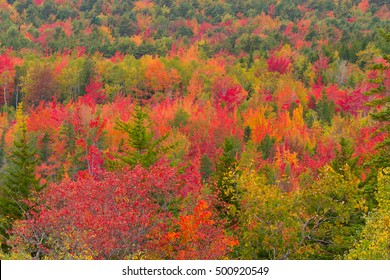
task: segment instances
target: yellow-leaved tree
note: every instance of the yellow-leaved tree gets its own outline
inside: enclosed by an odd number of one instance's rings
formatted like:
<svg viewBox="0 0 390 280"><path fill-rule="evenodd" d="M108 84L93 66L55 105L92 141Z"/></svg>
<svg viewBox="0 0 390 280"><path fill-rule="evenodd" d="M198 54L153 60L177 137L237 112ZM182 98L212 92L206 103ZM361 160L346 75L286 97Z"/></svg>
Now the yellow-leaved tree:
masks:
<svg viewBox="0 0 390 280"><path fill-rule="evenodd" d="M356 244L354 248L346 256L347 259L354 259L377 260L381 259L386 260L390 259L390 185L390 168L387 168L387 173L378 172L378 189L376 194L376 198L378 202L377 208L366 217L366 225L362 231L360 240Z"/></svg>

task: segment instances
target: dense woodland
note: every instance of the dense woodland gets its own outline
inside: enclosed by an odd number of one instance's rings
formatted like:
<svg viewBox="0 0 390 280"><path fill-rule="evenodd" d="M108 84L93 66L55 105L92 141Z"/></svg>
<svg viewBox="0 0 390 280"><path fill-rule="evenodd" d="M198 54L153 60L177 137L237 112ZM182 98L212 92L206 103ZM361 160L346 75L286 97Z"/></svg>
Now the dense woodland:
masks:
<svg viewBox="0 0 390 280"><path fill-rule="evenodd" d="M2 259L390 259L390 4L388 0L139 0L30 0L0 1L0 235Z"/></svg>

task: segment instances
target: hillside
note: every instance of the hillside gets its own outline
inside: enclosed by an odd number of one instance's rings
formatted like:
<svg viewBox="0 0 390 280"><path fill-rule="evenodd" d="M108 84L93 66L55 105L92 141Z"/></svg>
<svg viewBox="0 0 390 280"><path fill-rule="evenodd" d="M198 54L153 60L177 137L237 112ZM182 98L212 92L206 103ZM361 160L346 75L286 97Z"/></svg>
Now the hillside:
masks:
<svg viewBox="0 0 390 280"><path fill-rule="evenodd" d="M30 0L8 1L0 0L0 215L1 259L36 259L389 259L390 234L388 205L390 197L389 103L390 81L390 4L388 0L280 1L230 0L127 0L88 1L80 0Z"/></svg>

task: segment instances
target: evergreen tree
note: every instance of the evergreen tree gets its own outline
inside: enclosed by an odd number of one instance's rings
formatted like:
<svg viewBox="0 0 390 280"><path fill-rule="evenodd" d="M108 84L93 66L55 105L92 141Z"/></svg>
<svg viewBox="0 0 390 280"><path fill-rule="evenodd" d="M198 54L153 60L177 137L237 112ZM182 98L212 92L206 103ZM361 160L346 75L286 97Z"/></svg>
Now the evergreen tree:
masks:
<svg viewBox="0 0 390 280"><path fill-rule="evenodd" d="M251 128L249 127L251 126L246 126L244 129L244 134L243 139L245 143L246 143L251 140L252 132Z"/></svg>
<svg viewBox="0 0 390 280"><path fill-rule="evenodd" d="M202 176L202 179L205 181L212 175L213 171L213 166L211 161L209 157L205 154L204 154L201 159L200 166L200 172Z"/></svg>
<svg viewBox="0 0 390 280"><path fill-rule="evenodd" d="M39 190L40 186L39 182L36 177L35 172L37 161L35 157L35 151L30 147L27 135L26 118L23 114L22 109L22 103L20 103L17 109L16 115L15 134L14 146L7 162L2 171L0 186L0 230L2 246L3 250L8 249L4 242L8 236L8 232L12 227L13 220L22 219L25 213L28 209L28 205L24 202L34 190Z"/></svg>
<svg viewBox="0 0 390 280"><path fill-rule="evenodd" d="M150 129L151 123L148 115L141 106L136 106L132 115L132 119L128 122L119 121L116 123L116 127L127 134L127 141L128 149L122 154L117 156L118 161L109 161L109 163L112 167L126 165L133 167L140 164L144 167L149 167L155 163L165 152L173 148L176 145L164 146L162 145L163 141L167 138L169 134L163 136L155 139L154 134Z"/></svg>
<svg viewBox="0 0 390 280"><path fill-rule="evenodd" d="M268 133L267 133L264 138L261 142L257 149L257 150L262 152L262 158L265 160L273 156L273 148L275 141L276 140L272 137L270 137Z"/></svg>
<svg viewBox="0 0 390 280"><path fill-rule="evenodd" d="M374 88L365 94L371 96L375 99L373 99L365 105L372 107L373 109L370 114L373 119L380 123L380 127L376 133L385 133L385 138L377 147L379 154L372 160L372 165L380 169L384 169L390 166L390 89L385 86L386 73L390 70L390 54L382 54L383 57L386 63L377 63L372 65L371 69L376 70L378 74L376 78L371 80L372 83L378 85ZM390 43L390 32L381 32L381 34L387 43Z"/></svg>
<svg viewBox="0 0 390 280"><path fill-rule="evenodd" d="M343 138L342 137L339 143L340 143L340 149L335 149L335 159L331 162L331 166L334 170L336 172L342 175L345 175L345 165L348 165L352 173L355 173L357 168L358 159L357 157L353 157L354 149L352 143L349 139Z"/></svg>
<svg viewBox="0 0 390 280"><path fill-rule="evenodd" d="M216 207L220 213L220 217L228 221L228 226L232 226L236 224L239 210L239 193L237 189L237 184L239 176L239 173L237 169L238 164L237 155L239 149L234 137L229 137L225 139L223 146L223 152L216 165L215 184L214 193L217 195L218 203Z"/></svg>
<svg viewBox="0 0 390 280"><path fill-rule="evenodd" d="M369 209L372 210L378 206L378 202L375 193L378 188L377 172L381 172L386 175L390 166L390 97L389 88L386 88L385 83L386 75L387 71L390 71L390 54L383 54L382 56L387 63L376 63L370 66L371 69L377 71L377 77L369 81L377 86L365 93L365 94L373 98L365 105L373 108L370 114L373 120L377 121L380 125L378 130L373 134L375 135L384 133L385 137L384 140L376 146L378 153L373 156L367 164L372 170L365 181L362 185ZM386 32L380 31L381 35L388 44L390 41L390 32L384 33Z"/></svg>
<svg viewBox="0 0 390 280"><path fill-rule="evenodd" d="M325 92L324 91L321 98L316 105L315 110L318 114L319 119L325 124L330 125L331 125L333 117L335 113L335 105L333 101L328 99L328 98Z"/></svg>

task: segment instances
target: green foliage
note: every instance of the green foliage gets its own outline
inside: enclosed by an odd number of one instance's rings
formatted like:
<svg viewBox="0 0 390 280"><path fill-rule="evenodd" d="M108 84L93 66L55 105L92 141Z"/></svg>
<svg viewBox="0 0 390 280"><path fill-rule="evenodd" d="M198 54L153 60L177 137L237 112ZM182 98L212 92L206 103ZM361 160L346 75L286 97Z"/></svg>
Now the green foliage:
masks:
<svg viewBox="0 0 390 280"><path fill-rule="evenodd" d="M246 143L251 140L252 131L250 127L251 126L246 126L244 129L244 134L243 139L245 143Z"/></svg>
<svg viewBox="0 0 390 280"><path fill-rule="evenodd" d="M275 141L276 140L272 137L270 137L268 133L267 133L264 138L259 145L257 149L262 152L262 158L265 160L273 156L274 150L273 152L273 148Z"/></svg>
<svg viewBox="0 0 390 280"><path fill-rule="evenodd" d="M313 259L334 259L341 258L352 246L357 238L357 234L362 226L362 217L366 210L365 201L360 195L357 178L353 175L348 165L345 165L342 171L343 175L330 168L326 168L323 170L319 180L304 190L298 199L299 203L305 210L305 219L303 224L302 237L301 242L306 248L308 254L306 257Z"/></svg>
<svg viewBox="0 0 390 280"><path fill-rule="evenodd" d="M378 189L376 193L376 198L378 202L377 208L366 217L366 224L360 236L359 240L346 256L347 259L379 260L390 260L390 232L389 230L390 224L390 171L388 167L383 175L381 171L378 174Z"/></svg>
<svg viewBox="0 0 390 280"><path fill-rule="evenodd" d="M359 196L358 181L351 172L348 166L344 166L344 176L336 172L329 167L323 169L319 178L306 188L292 193L282 192L280 188L266 183L266 179L251 170L244 171L238 182L239 189L242 193L241 208L239 216L239 224L242 229L240 233L240 245L237 250L239 255L245 259L334 259L341 258L353 245L362 226L362 216L366 208L363 199Z"/></svg>
<svg viewBox="0 0 390 280"><path fill-rule="evenodd" d="M335 154L335 158L330 164L334 171L341 174L341 175L345 175L345 166L348 165L351 171L356 174L358 173L357 170L358 166L357 165L359 159L357 157L353 157L354 149L353 144L350 139L345 138L341 138L339 143L340 145L340 149L334 148Z"/></svg>
<svg viewBox="0 0 390 280"><path fill-rule="evenodd" d="M190 116L188 113L181 108L179 108L175 115L173 121L172 119L171 126L174 128L179 128L185 126L188 122L188 120Z"/></svg>
<svg viewBox="0 0 390 280"><path fill-rule="evenodd" d="M243 259L286 259L295 248L299 242L297 234L299 227L298 213L294 204L294 198L274 185L269 185L265 182L265 178L256 174L253 170L245 170L238 182L239 189L242 193L241 208L239 215L239 223L241 230L239 234L239 246L236 253Z"/></svg>
<svg viewBox="0 0 390 280"><path fill-rule="evenodd" d="M13 148L6 165L5 165L1 171L2 174L0 184L0 232L2 239L2 248L6 249L4 242L8 235L7 231L12 228L12 224L14 220L23 218L25 213L29 208L24 200L28 198L32 192L40 189L40 184L36 177L35 171L37 162L35 151L31 147L28 140L26 121L22 111L22 103L20 103L16 112L15 137L13 144Z"/></svg>
<svg viewBox="0 0 390 280"><path fill-rule="evenodd" d="M384 133L385 137L383 141L378 144L377 148L379 152L377 156L373 160L371 164L377 168L386 168L390 166L390 97L388 94L389 88L386 88L385 81L387 71L390 71L390 54L382 54L383 57L386 63L376 63L370 68L378 72L378 76L370 81L376 86L365 94L373 97L371 101L365 105L372 107L373 109L370 114L373 119L379 123L380 127L376 133ZM386 32L382 31L381 34L387 43L390 43L390 32Z"/></svg>
<svg viewBox="0 0 390 280"><path fill-rule="evenodd" d="M210 178L213 173L213 164L209 157L205 154L204 154L201 159L200 168L200 172L204 181L207 181L209 177Z"/></svg>
<svg viewBox="0 0 390 280"><path fill-rule="evenodd" d="M321 98L317 103L315 109L321 122L326 125L331 125L333 117L335 113L335 105L333 101L328 99L327 94L323 93Z"/></svg>
<svg viewBox="0 0 390 280"><path fill-rule="evenodd" d="M116 126L117 129L126 133L127 139L128 150L126 150L124 154L116 155L118 160L108 162L113 167L127 165L134 167L140 163L143 167L150 167L169 150L174 148L176 145L164 146L161 144L168 138L168 134L155 139L154 134L150 129L151 123L148 115L145 111L143 107L136 106L132 115L132 119L129 122L117 121Z"/></svg>
<svg viewBox="0 0 390 280"><path fill-rule="evenodd" d="M237 221L237 215L239 211L239 207L240 195L237 189L237 181L240 175L237 168L238 164L238 160L237 157L239 148L236 141L233 137L226 138L222 147L223 148L223 152L216 165L215 182L215 187L214 191L218 198L219 204L216 206L220 213L220 218L228 220L228 225L234 225Z"/></svg>

